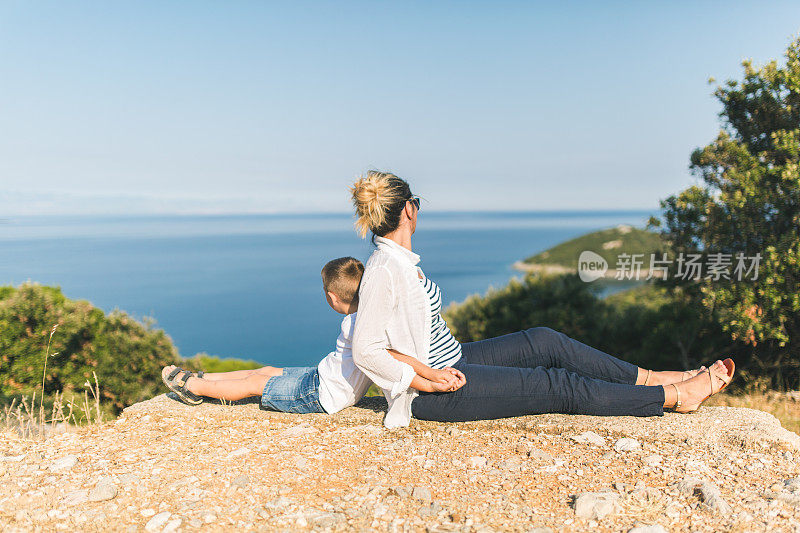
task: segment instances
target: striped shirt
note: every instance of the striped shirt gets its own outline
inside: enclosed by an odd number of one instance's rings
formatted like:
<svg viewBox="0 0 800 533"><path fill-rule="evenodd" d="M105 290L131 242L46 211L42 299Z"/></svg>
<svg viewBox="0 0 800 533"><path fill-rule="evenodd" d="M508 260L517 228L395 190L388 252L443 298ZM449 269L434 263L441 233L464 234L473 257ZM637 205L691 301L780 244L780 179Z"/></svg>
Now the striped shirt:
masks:
<svg viewBox="0 0 800 533"><path fill-rule="evenodd" d="M442 317L441 312L442 303L441 292L437 284L425 276L420 269L423 277L420 279L430 300L431 318L431 336L428 366L435 369L439 369L451 366L461 358L462 354L461 344L453 336Z"/></svg>

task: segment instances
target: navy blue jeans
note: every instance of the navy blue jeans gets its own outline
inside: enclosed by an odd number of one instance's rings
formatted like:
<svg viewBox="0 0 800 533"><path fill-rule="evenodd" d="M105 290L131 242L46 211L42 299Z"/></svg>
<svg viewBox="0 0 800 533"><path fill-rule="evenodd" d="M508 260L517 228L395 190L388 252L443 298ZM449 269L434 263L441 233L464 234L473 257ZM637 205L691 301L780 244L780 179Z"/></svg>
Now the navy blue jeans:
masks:
<svg viewBox="0 0 800 533"><path fill-rule="evenodd" d="M538 327L490 339L462 344L463 357L453 366L464 373L467 383L458 391L439 393L421 393L412 401L412 415L418 419L454 422L493 419L533 414L552 413L603 415L662 416L665 398L663 387L635 385L638 371L636 366L593 348L549 328Z"/></svg>

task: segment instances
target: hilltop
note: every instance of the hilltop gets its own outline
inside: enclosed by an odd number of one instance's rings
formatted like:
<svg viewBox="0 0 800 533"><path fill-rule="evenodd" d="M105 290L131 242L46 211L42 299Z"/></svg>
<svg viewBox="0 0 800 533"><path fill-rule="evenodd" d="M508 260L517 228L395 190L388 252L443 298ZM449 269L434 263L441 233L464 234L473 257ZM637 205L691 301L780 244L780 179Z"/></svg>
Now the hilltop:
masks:
<svg viewBox="0 0 800 533"><path fill-rule="evenodd" d="M604 277L613 278L616 274L617 257L621 254L644 254L644 263L642 273L646 274L646 267L649 263L650 254L663 248L661 237L656 233L626 225L620 225L615 227L589 233L564 242L537 254L517 262L513 265L515 269L523 271L550 273L573 273L577 271L578 258L583 251L591 251L601 256L607 263L609 268Z"/></svg>
<svg viewBox="0 0 800 533"><path fill-rule="evenodd" d="M0 526L5 532L38 529L141 531L251 530L402 531L626 531L638 526L657 526L646 531L791 530L800 518L799 437L787 431L769 414L745 408L704 407L694 414L646 418L543 415L501 420L452 424L412 421L411 427L388 431L381 427L383 398L369 398L337 415L296 415L261 411L256 404L186 406L162 395L127 408L117 421L55 436L43 442L24 441L9 433L0 435Z"/></svg>

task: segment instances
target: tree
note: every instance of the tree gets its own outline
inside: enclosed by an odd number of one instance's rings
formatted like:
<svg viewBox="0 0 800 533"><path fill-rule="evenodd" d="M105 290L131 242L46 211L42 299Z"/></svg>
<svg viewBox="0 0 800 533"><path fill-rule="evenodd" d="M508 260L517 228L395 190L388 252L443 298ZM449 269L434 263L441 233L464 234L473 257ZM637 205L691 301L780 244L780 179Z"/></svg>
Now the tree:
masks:
<svg viewBox="0 0 800 533"><path fill-rule="evenodd" d="M800 133L800 42L799 38L788 45L783 66L774 61L757 68L749 61L743 62L744 76L741 81L730 80L718 87L713 94L722 103L722 128L715 141L691 154L690 170L700 178L700 183L662 201L663 222L653 224L660 226L675 255L697 253L707 260L714 254L730 254L734 266L738 252L747 257L761 256L756 280L752 274L738 281L731 270L731 279L706 277L696 280L678 280L673 282L694 293L705 308L717 314L733 339L753 346L753 362L772 377L776 385L796 386L800 373L800 293L798 285L800 278Z"/></svg>

